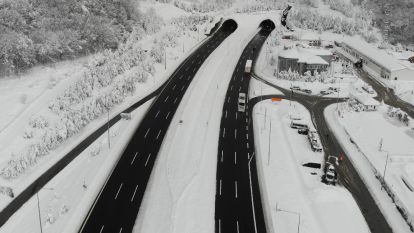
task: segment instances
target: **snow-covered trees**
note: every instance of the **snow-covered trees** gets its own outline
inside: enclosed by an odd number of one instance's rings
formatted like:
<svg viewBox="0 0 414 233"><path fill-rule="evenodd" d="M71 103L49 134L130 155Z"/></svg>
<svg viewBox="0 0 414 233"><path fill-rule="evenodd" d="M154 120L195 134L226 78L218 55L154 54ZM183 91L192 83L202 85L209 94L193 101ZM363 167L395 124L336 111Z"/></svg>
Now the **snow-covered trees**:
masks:
<svg viewBox="0 0 414 233"><path fill-rule="evenodd" d="M313 82L317 81L320 82L325 82L333 80L329 75L328 72L323 72L319 73L316 71L313 72L313 75L311 71L307 71L302 75L300 75L297 71L293 71L290 69L287 71L283 70L278 73L274 74L280 79L292 81Z"/></svg>

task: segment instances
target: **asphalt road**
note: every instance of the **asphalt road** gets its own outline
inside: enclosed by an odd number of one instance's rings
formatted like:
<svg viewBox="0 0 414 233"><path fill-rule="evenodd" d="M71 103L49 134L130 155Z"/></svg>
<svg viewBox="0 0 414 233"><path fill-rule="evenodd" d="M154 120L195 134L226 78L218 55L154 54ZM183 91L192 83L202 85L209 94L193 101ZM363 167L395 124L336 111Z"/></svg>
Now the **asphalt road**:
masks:
<svg viewBox="0 0 414 233"><path fill-rule="evenodd" d="M220 134L218 148L217 173L216 178L217 182L215 210L215 232L220 233L251 233L258 232L262 233L266 232L266 227L263 212L254 154L254 142L252 125L250 119L251 111L248 107L245 112L238 112L238 101L239 93L244 93L248 94L249 83L251 77L249 73L245 73L245 64L248 59L255 61L263 44L272 30L274 29L274 25L272 21L268 20L262 22L261 29L250 42L243 52L238 62L229 85L225 99L220 128Z"/></svg>
<svg viewBox="0 0 414 233"><path fill-rule="evenodd" d="M228 20L223 23L221 28L183 63L174 73L149 109L118 162L111 175L102 189L80 231L86 233L102 233L106 232L111 233L132 232L151 172L165 135L178 106L193 78L205 60L224 39L237 29L236 21Z"/></svg>
<svg viewBox="0 0 414 233"><path fill-rule="evenodd" d="M343 155L344 159L337 168L337 170L339 177L339 182L347 188L353 196L357 203L372 233L391 233L392 230L368 189L350 160L337 139L331 131L328 126L324 115L324 111L326 107L332 104L345 101L347 99L341 99L313 96L290 91L275 85L255 76L255 78L263 82L278 89L284 93L284 96L278 95L269 95L257 97L250 100L250 104L252 105L263 100L275 97L293 100L305 106L310 112L312 120L320 136L325 154L325 161L329 155L338 156Z"/></svg>

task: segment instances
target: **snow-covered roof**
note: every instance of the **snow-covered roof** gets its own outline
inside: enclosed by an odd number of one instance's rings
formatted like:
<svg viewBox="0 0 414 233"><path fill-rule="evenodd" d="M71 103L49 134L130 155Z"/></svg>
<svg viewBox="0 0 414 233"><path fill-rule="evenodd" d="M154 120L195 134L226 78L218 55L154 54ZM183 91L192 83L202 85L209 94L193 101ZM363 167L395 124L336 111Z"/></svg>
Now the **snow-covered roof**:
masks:
<svg viewBox="0 0 414 233"><path fill-rule="evenodd" d="M299 64L300 63L315 64L329 65L329 63L325 61L325 60L318 56L308 52L307 49L304 49L295 47L291 49L286 49L281 51L278 56L281 57L291 59L298 59Z"/></svg>
<svg viewBox="0 0 414 233"><path fill-rule="evenodd" d="M400 64L399 64L396 59L395 59L383 51L379 49L375 48L366 42L360 39L354 37L352 38L345 39L344 38L343 43L369 58L376 62L377 63L381 66L391 71L395 71L405 69L407 68Z"/></svg>
<svg viewBox="0 0 414 233"><path fill-rule="evenodd" d="M329 56L333 54L329 51L330 50L324 49L308 48L300 48L300 52L301 51L315 55L320 56Z"/></svg>
<svg viewBox="0 0 414 233"><path fill-rule="evenodd" d="M364 94L353 94L353 97L360 103L366 106L378 106L381 104L376 100L371 97L371 96Z"/></svg>
<svg viewBox="0 0 414 233"><path fill-rule="evenodd" d="M412 57L414 57L414 52L410 51L405 51L401 52L397 52L393 53L394 58L398 60L407 60Z"/></svg>
<svg viewBox="0 0 414 233"><path fill-rule="evenodd" d="M298 35L298 38L301 40L308 41L319 40L320 38L319 36L314 33L310 32L305 32L307 33L302 33Z"/></svg>

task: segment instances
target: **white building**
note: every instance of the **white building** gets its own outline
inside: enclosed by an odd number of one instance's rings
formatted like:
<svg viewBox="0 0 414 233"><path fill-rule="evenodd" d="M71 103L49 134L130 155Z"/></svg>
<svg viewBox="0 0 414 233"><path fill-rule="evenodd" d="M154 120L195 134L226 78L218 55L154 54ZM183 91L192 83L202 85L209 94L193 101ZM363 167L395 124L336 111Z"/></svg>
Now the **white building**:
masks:
<svg viewBox="0 0 414 233"><path fill-rule="evenodd" d="M352 94L354 95L350 96L363 106L365 112L366 111L376 111L378 107L380 104L378 101L368 95L364 94Z"/></svg>
<svg viewBox="0 0 414 233"><path fill-rule="evenodd" d="M376 77L380 77L389 80L414 80L414 70L407 67L399 63L396 59L384 52L359 39L353 38L344 40L341 44L342 47L336 50L341 53L352 61L355 62L362 60L363 64L363 69L370 74Z"/></svg>

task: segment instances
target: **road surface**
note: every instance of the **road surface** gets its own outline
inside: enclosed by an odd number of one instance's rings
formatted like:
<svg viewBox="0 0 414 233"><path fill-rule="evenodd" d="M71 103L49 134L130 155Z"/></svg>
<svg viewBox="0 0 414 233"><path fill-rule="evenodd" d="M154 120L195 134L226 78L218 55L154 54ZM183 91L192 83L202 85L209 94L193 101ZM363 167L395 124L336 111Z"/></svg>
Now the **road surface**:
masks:
<svg viewBox="0 0 414 233"><path fill-rule="evenodd" d="M224 39L237 29L237 23L233 20L228 20L223 23L221 28L183 63L174 73L149 109L118 162L111 175L102 189L80 231L86 233L108 233L131 232L135 223L136 219L153 166L165 135L178 106L193 78L205 60Z"/></svg>
<svg viewBox="0 0 414 233"><path fill-rule="evenodd" d="M262 233L266 233L266 227L263 212L256 168L256 163L254 155L254 144L252 124L250 120L251 110L247 108L245 112L238 112L238 101L239 93L244 93L248 94L249 83L251 77L249 73L245 73L245 64L248 59L255 61L263 44L274 27L273 21L266 20L261 23L261 30L257 33L244 50L238 62L229 85L225 99L220 128L220 132L218 148L217 173L216 178L217 185L216 192L215 215L215 233L253 233L257 232Z"/></svg>

